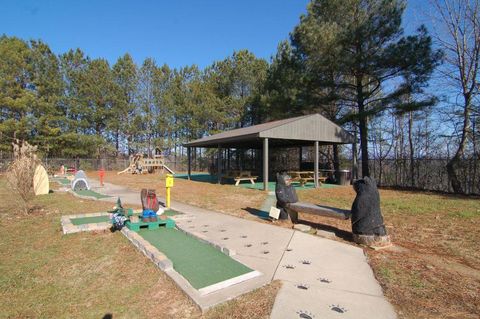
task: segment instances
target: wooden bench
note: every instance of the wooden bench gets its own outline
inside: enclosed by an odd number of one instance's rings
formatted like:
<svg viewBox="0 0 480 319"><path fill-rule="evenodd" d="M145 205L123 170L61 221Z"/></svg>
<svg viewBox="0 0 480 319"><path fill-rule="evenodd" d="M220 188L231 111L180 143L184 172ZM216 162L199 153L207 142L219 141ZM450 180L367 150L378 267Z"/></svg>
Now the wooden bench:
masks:
<svg viewBox="0 0 480 319"><path fill-rule="evenodd" d="M297 202L295 203L291 203L287 204L287 206L292 222L295 223L298 221L298 213L303 213L327 217L344 220L349 219L351 214L350 210L346 210L327 206L317 205L311 203L301 202Z"/></svg>

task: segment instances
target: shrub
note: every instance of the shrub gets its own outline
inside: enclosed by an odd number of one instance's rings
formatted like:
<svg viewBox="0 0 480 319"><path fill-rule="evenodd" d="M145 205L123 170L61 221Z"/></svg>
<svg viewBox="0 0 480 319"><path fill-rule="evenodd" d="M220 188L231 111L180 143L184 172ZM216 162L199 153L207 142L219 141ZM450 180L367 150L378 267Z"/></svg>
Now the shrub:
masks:
<svg viewBox="0 0 480 319"><path fill-rule="evenodd" d="M36 154L37 147L31 145L25 141L21 143L17 140L13 143L14 159L7 169L6 176L8 182L14 192L17 193L22 201L22 208L24 213L28 213L30 209L30 203L35 195L33 181L36 168L39 164Z"/></svg>

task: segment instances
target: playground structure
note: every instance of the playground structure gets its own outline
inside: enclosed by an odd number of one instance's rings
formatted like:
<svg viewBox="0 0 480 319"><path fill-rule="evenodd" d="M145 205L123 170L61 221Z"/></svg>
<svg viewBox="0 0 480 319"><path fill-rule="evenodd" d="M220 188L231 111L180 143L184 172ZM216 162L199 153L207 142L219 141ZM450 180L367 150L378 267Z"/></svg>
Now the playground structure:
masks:
<svg viewBox="0 0 480 319"><path fill-rule="evenodd" d="M128 167L122 171L116 173L119 175L124 173L139 174L153 173L157 170L162 170L162 174L166 170L171 174L175 174L167 165L166 167L163 155L156 155L152 158L145 158L143 154L136 154L130 157L130 163Z"/></svg>

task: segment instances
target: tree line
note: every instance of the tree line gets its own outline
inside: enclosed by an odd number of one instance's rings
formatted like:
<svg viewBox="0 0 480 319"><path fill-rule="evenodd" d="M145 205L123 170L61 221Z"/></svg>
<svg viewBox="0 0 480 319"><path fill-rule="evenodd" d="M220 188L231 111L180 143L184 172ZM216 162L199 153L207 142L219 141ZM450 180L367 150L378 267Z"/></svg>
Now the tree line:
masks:
<svg viewBox="0 0 480 319"><path fill-rule="evenodd" d="M158 64L150 57L137 66L129 54L122 56L112 66L104 59L91 59L79 48L56 56L42 40L26 40L5 36L0 37L0 148L8 152L12 138L26 139L39 146L42 152L48 157L93 157L116 156L138 152L152 153L155 148L177 154L181 143L225 130L253 125L271 120L318 112L349 130L358 141L362 175L370 175L369 159L410 159L411 179L415 178L412 166L415 157L450 157L447 167L452 186L457 193L463 190L455 170L463 158L479 158L477 139L479 135L478 76L480 29L479 0L435 0L432 5L440 30L434 30L433 37L424 25L419 25L416 32L406 35L402 28L402 19L407 3L401 0L312 0L288 39L280 43L277 51L269 62L246 50L241 50L203 69L195 65L176 68ZM338 167L340 151L335 145L331 150L334 164Z"/></svg>

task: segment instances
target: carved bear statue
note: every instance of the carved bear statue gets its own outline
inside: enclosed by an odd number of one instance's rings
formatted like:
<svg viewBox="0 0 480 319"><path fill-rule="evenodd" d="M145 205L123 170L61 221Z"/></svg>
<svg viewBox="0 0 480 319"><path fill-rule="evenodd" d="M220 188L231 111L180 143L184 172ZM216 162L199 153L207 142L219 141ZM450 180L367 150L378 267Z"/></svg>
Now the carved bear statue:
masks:
<svg viewBox="0 0 480 319"><path fill-rule="evenodd" d="M291 178L288 174L284 173L278 173L276 176L276 188L275 192L277 201L277 207L280 211L279 219L288 219L288 210L286 204L298 202L298 198L295 190L291 182ZM296 220L296 216L291 216L293 222L297 221Z"/></svg>
<svg viewBox="0 0 480 319"><path fill-rule="evenodd" d="M380 198L375 179L368 177L368 176L354 182L353 187L357 194L352 206L351 213L352 233L358 235L363 235L386 236L386 231L380 208Z"/></svg>

